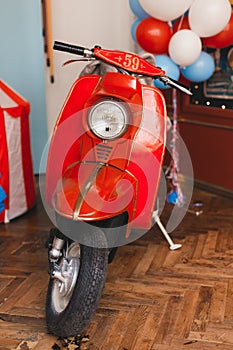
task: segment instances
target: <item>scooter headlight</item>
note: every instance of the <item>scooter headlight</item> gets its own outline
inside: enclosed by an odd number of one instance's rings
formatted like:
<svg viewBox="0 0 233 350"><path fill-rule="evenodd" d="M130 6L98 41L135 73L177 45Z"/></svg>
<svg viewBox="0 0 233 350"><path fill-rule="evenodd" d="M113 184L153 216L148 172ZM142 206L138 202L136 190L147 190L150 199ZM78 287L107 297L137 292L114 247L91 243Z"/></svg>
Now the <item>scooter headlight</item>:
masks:
<svg viewBox="0 0 233 350"><path fill-rule="evenodd" d="M88 117L88 123L90 128L94 134L98 137L102 139L114 139L119 137L125 133L127 127L128 121L128 114L126 109L123 104L117 101L110 100L106 100L97 103L90 109Z"/></svg>

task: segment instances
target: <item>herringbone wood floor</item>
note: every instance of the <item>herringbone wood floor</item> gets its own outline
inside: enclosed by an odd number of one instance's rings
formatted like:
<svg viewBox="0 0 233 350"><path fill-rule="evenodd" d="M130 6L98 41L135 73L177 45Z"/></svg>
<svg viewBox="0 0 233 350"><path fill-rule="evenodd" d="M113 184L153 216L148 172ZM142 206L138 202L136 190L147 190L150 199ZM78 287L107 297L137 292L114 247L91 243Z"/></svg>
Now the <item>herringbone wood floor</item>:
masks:
<svg viewBox="0 0 233 350"><path fill-rule="evenodd" d="M109 267L107 281L99 307L93 320L85 333L89 336L78 346L70 343L66 349L117 350L207 350L214 349L233 350L233 200L228 199L195 189L193 200L201 200L204 204L204 213L198 217L188 213L182 223L172 234L174 240L184 245L179 251L170 251L157 226L136 242L118 249L114 262ZM45 298L48 279L47 253L45 245L50 227L50 223L39 200L35 209L6 225L0 224L0 350L27 349L37 350L64 349L64 344L54 336L47 334L44 317Z"/></svg>

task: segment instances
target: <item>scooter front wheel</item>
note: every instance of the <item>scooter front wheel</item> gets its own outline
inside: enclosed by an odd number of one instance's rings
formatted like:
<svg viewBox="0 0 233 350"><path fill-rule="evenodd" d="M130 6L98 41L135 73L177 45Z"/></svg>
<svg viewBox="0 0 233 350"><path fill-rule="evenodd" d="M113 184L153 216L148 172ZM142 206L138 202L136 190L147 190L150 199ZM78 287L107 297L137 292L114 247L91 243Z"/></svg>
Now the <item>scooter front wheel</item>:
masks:
<svg viewBox="0 0 233 350"><path fill-rule="evenodd" d="M46 305L46 316L48 331L62 337L74 336L83 331L90 322L99 303L107 274L108 258L109 250L104 248L97 248L81 245L76 242L70 243L67 242L68 246L56 266L57 272L57 277L50 279L48 287Z"/></svg>

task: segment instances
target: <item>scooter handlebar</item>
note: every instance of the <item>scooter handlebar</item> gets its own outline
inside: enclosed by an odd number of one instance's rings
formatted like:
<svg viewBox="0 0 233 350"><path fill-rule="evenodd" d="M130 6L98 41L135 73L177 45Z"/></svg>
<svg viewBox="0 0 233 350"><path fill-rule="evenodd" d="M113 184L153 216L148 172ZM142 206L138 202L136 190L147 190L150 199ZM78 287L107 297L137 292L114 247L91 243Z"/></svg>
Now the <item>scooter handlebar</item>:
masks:
<svg viewBox="0 0 233 350"><path fill-rule="evenodd" d="M94 51L87 48L70 44L62 42L56 41L54 43L53 49L56 50L66 52L85 57L91 58L91 57L95 58ZM162 76L156 77L166 85L169 85L186 93L187 94L192 95L192 93L188 88L176 81L164 75ZM104 58L108 63L112 63L112 61L108 59ZM108 58L108 54L107 57Z"/></svg>

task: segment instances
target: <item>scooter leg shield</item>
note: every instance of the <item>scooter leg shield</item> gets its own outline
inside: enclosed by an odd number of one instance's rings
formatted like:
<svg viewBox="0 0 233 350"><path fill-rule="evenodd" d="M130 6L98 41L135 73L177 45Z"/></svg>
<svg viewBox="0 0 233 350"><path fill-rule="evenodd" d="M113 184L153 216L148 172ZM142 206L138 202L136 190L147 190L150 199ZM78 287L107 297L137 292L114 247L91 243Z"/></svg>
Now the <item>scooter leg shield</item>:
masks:
<svg viewBox="0 0 233 350"><path fill-rule="evenodd" d="M57 214L61 217L68 219L69 229L74 232L68 232L69 237L75 235L75 240L81 240L85 245L85 236L94 237L99 228L93 229L92 223L116 217L126 211L132 215L137 195L136 186L137 182L135 178L127 172L112 166L98 163L80 163L72 165L65 173L61 180L59 180L53 198L53 206ZM78 223L81 229L73 229L70 222ZM76 239L77 231L82 233L83 237ZM101 237L100 231L96 236Z"/></svg>

